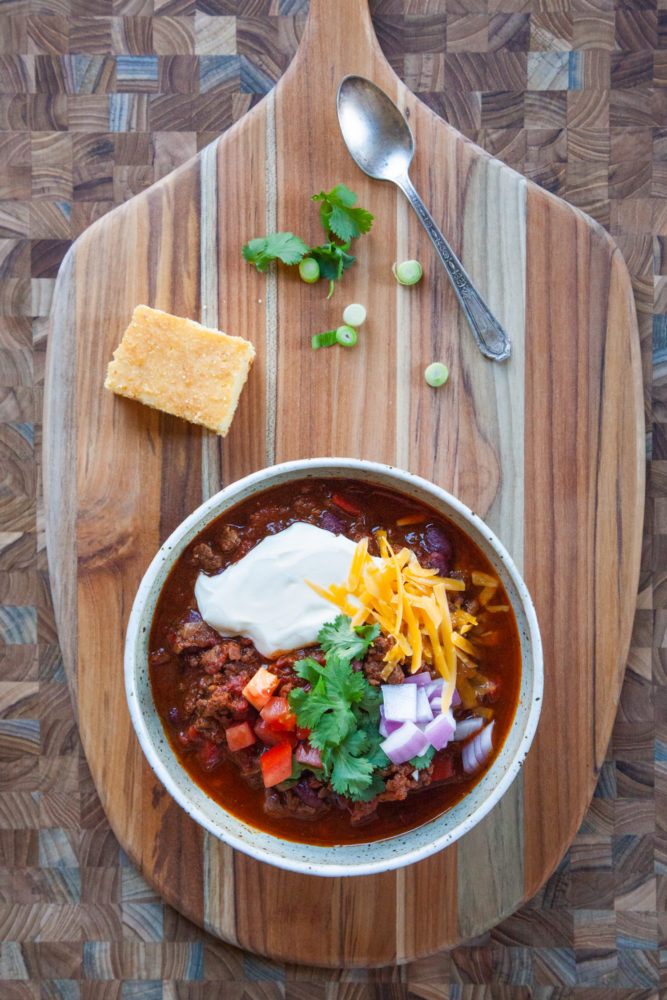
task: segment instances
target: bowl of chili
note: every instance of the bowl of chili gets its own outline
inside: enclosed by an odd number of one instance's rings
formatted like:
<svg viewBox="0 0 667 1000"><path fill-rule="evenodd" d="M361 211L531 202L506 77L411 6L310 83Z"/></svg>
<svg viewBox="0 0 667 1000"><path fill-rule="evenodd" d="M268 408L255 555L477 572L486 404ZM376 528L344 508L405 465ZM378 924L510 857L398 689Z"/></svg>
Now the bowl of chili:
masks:
<svg viewBox="0 0 667 1000"><path fill-rule="evenodd" d="M543 685L542 649L537 618L528 590L508 551L484 521L439 486L400 469L355 459L323 458L282 463L231 484L199 507L166 539L143 576L130 616L125 645L125 682L130 715L145 757L167 790L196 822L232 847L280 868L322 876L365 875L411 864L441 850L471 830L501 798L518 773L532 742L539 716Z"/></svg>

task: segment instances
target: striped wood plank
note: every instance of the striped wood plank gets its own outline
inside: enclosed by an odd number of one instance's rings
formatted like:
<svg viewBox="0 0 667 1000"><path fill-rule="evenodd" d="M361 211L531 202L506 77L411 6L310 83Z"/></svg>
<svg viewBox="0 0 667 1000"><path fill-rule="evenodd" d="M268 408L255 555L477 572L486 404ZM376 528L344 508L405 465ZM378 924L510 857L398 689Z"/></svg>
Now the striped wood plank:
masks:
<svg viewBox="0 0 667 1000"><path fill-rule="evenodd" d="M617 250L598 225L480 151L419 103L391 72L376 43L365 3L312 1L307 31L292 66L265 100L194 160L93 225L72 247L58 278L50 337L45 447L49 555L60 633L87 758L110 821L126 851L170 904L230 942L276 958L332 966L398 963L459 942L493 925L536 891L561 858L589 802L610 733L630 637L639 560L643 480L641 387L636 323L627 272ZM394 463L439 482L488 519L521 565L536 602L546 653L545 711L523 773L496 809L465 839L435 857L398 872L351 880L306 878L272 869L233 851L197 829L157 784L140 753L125 706L122 675L123 631L139 579L159 544L185 514L222 485L275 461L328 454L353 456ZM105 367L138 301L194 318L253 340L258 354L230 433L225 440L103 391ZM429 242L399 192L359 174L344 149L335 118L335 90L342 75L353 71L374 78L409 114L417 145L412 178L512 338L513 358L501 367L480 357ZM307 196L340 181L348 183L377 217L371 234L362 241L359 260L331 301L284 270L261 277L239 257L246 238L286 228L316 241L319 223ZM355 350L310 351L310 334L335 326L346 301L364 301L370 317ZM400 288L390 274L393 260L416 256L425 263L425 279L417 289ZM449 363L451 379L440 392L426 388L422 369L437 357Z"/></svg>

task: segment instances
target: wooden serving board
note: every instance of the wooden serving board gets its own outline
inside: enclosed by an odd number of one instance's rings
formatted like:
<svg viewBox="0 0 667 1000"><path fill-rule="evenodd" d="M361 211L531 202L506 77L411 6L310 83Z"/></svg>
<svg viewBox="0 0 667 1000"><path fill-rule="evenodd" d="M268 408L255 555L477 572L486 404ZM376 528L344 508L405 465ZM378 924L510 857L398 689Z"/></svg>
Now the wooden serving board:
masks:
<svg viewBox="0 0 667 1000"><path fill-rule="evenodd" d="M45 445L49 561L62 646L87 759L113 829L130 857L169 903L225 940L278 959L332 966L399 963L458 943L490 927L537 891L562 857L587 808L608 743L629 643L638 577L643 491L642 398L636 321L627 270L609 235L582 213L549 195L465 140L414 98L394 75L380 51L362 0L312 0L309 22L296 58L274 91L226 134L177 171L96 223L78 239L63 264L55 292L48 360ZM545 697L537 736L522 773L490 816L458 844L408 869L363 878L323 879L281 872L231 850L197 828L161 788L143 759L126 710L123 680L124 630L136 588L157 546L187 513L223 485L275 461L325 455L361 457L399 465L440 483L490 521L522 569L537 606L545 650ZM224 440L103 390L107 364L137 303L146 303L243 336L253 341L258 355L230 433ZM403 196L393 186L369 180L353 165L339 134L335 109L336 86L346 72L374 78L407 112L417 141L412 180L512 338L512 358L501 366L482 358L434 252ZM241 259L241 245L250 237L288 228L314 243L321 241L318 212L309 195L346 182L376 217L372 232L358 243L358 261L328 301L324 284L309 287L284 268L261 275ZM364 302L369 318L354 349L310 350L310 335L338 325L344 305ZM425 279L414 289L397 286L390 270L393 261L416 257L424 263ZM426 386L422 371L436 358L449 364L450 380L438 391Z"/></svg>

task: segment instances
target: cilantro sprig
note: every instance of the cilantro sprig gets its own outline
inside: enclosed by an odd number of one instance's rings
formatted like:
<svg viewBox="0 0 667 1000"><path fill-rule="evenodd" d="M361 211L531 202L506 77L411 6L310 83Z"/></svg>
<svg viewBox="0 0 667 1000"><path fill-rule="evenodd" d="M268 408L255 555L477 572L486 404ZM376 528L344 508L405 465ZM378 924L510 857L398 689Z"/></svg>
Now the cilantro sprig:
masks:
<svg viewBox="0 0 667 1000"><path fill-rule="evenodd" d="M328 193L322 190L319 194L313 195L311 200L321 202L320 211L320 218L325 232L334 234L343 243L349 243L354 238L358 238L361 234L370 231L374 217L370 212L356 205L357 195L343 184L338 184Z"/></svg>
<svg viewBox="0 0 667 1000"><path fill-rule="evenodd" d="M382 740L378 728L381 692L369 684L363 672L353 668L352 661L362 658L380 631L377 625L352 627L350 618L340 614L334 621L323 626L317 638L325 654L324 666L311 657L295 662L295 672L310 684L310 689L297 688L290 692L288 699L299 726L310 729L309 743L320 750L324 774L336 793L355 800L367 801L384 790L384 783L376 772L390 763L380 746Z"/></svg>
<svg viewBox="0 0 667 1000"><path fill-rule="evenodd" d="M242 254L245 259L256 264L258 271L264 272L272 260L279 259L288 265L298 264L308 251L308 245L301 239L290 232L283 232L253 239L243 246Z"/></svg>
<svg viewBox="0 0 667 1000"><path fill-rule="evenodd" d="M260 272L264 272L272 260L279 260L289 266L297 265L307 258L316 262L319 268L319 275L330 282L330 298L334 289L334 282L340 279L344 271L350 268L357 258L349 252L352 240L370 231L374 216L368 211L356 205L357 195L343 184L338 184L329 192L321 191L311 199L320 202L320 219L327 237L321 245L311 247L292 232L280 232L252 239L242 247L243 258L255 264ZM314 269L316 278L308 277L308 281L317 280L317 269Z"/></svg>

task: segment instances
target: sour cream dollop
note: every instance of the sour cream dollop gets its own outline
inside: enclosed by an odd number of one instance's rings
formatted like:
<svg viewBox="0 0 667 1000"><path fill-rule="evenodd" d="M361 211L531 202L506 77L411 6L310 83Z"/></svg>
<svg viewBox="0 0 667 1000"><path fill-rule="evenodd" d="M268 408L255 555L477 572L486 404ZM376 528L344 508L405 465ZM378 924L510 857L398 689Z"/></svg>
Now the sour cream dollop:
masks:
<svg viewBox="0 0 667 1000"><path fill-rule="evenodd" d="M325 588L347 580L356 545L349 539L304 522L296 522L287 528L264 539L246 555L218 575L208 576L202 573L197 578L194 592L201 617L213 628L225 636L248 636L261 654L269 657L281 651L289 651L314 644L321 627L339 613L331 603L318 596L305 581L309 580Z"/></svg>

